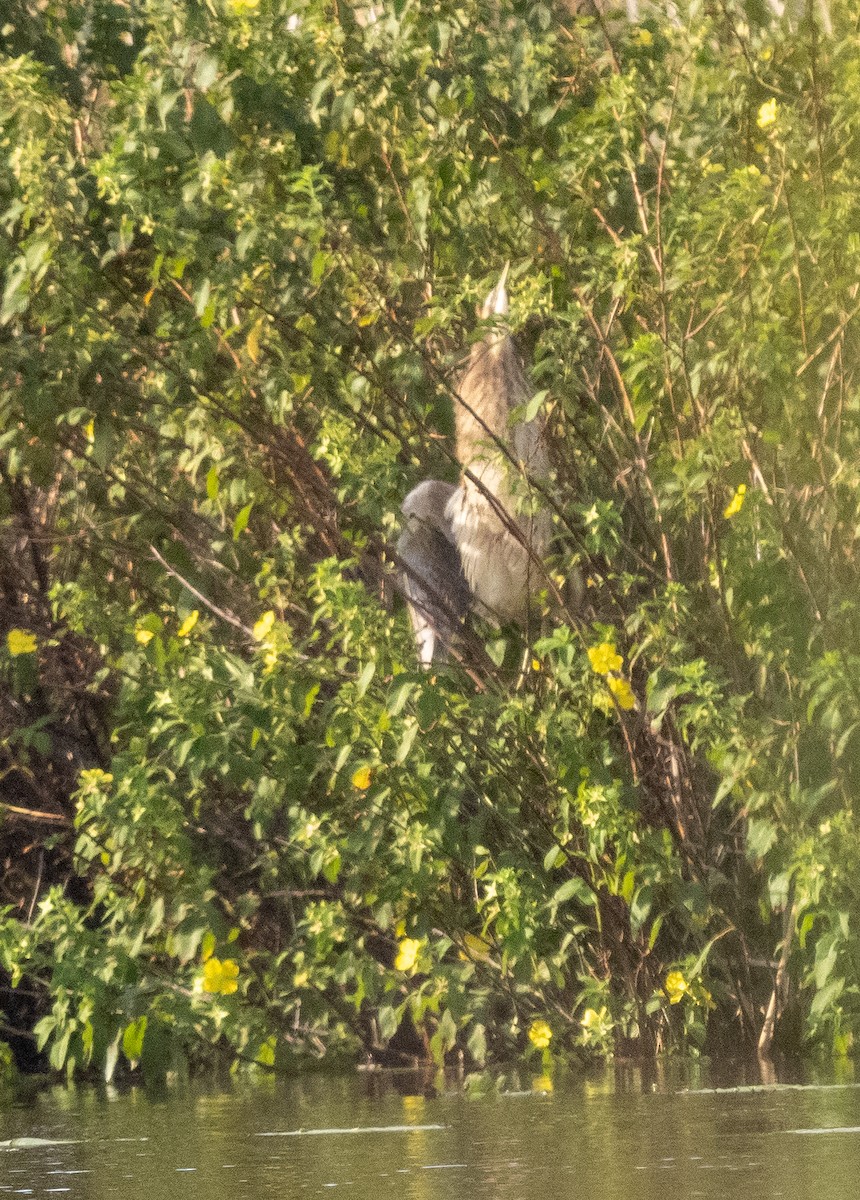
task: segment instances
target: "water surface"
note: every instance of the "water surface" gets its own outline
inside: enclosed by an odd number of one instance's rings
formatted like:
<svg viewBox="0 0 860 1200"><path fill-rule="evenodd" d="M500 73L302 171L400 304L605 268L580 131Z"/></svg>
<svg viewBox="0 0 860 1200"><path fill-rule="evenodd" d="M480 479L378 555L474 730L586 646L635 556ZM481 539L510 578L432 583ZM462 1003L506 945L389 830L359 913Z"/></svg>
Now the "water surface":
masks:
<svg viewBox="0 0 860 1200"><path fill-rule="evenodd" d="M139 1089L53 1088L0 1105L0 1195L61 1196L79 1200L211 1200L274 1197L347 1196L354 1200L620 1200L665 1200L667 1195L721 1199L743 1195L791 1200L855 1200L860 1192L860 1091L850 1065L835 1070L794 1069L780 1083L763 1086L755 1073L677 1065L661 1068L613 1067L557 1078L552 1093L530 1090L531 1079L509 1080L502 1093L473 1098L454 1083L427 1095L427 1080L413 1075L365 1074L234 1085L230 1090L180 1086L156 1098Z"/></svg>

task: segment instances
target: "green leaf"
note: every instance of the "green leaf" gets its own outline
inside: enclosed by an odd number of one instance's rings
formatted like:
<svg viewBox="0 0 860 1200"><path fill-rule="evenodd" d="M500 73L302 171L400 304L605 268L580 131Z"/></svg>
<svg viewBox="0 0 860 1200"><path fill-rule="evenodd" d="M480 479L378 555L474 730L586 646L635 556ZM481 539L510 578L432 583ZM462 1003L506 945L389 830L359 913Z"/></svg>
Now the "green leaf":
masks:
<svg viewBox="0 0 860 1200"><path fill-rule="evenodd" d="M311 265L311 282L316 287L321 281L324 275L330 260L330 255L324 251L318 251L313 257Z"/></svg>
<svg viewBox="0 0 860 1200"><path fill-rule="evenodd" d="M183 964L190 962L197 954L202 938L207 931L205 926L196 926L192 925L176 929L171 935L169 941L169 951Z"/></svg>
<svg viewBox="0 0 860 1200"><path fill-rule="evenodd" d="M653 950L662 928L664 918L664 914L658 914L654 919L649 930L648 941L649 950Z"/></svg>
<svg viewBox="0 0 860 1200"><path fill-rule="evenodd" d="M163 895L158 895L154 899L150 907L149 919L147 925L147 936L153 936L159 932L163 927L165 915L165 904Z"/></svg>
<svg viewBox="0 0 860 1200"><path fill-rule="evenodd" d="M817 1018L830 1009L843 993L845 986L845 978L837 978L832 980L818 991L813 998L810 1008L810 1014L811 1018Z"/></svg>
<svg viewBox="0 0 860 1200"><path fill-rule="evenodd" d="M401 1009L396 1009L389 1005L381 1005L377 1012L377 1022L380 1038L383 1044L387 1043L395 1034L399 1025L401 1017Z"/></svg>
<svg viewBox="0 0 860 1200"><path fill-rule="evenodd" d="M197 87L200 91L205 93L214 81L217 76L219 68L218 60L212 55L204 54L201 57L197 65L194 76L194 80Z"/></svg>
<svg viewBox="0 0 860 1200"><path fill-rule="evenodd" d="M488 642L485 647L488 655L495 666L500 668L504 661L508 648L508 639L505 637L500 637Z"/></svg>
<svg viewBox="0 0 860 1200"><path fill-rule="evenodd" d="M371 659L362 670L358 678L356 685L356 698L361 699L365 694L375 674L377 665L375 659Z"/></svg>
<svg viewBox="0 0 860 1200"><path fill-rule="evenodd" d="M567 856L564 851L560 846L552 846L545 855L543 864L544 870L548 872L559 866L563 865L567 860Z"/></svg>
<svg viewBox="0 0 860 1200"><path fill-rule="evenodd" d="M548 395L548 390L543 390L537 392L528 402L524 409L523 420L527 423L535 420Z"/></svg>
<svg viewBox="0 0 860 1200"><path fill-rule="evenodd" d="M435 1063L439 1066L443 1066L446 1053L452 1049L456 1042L457 1030L456 1023L447 1007L442 1015L438 1028L430 1040L430 1049Z"/></svg>
<svg viewBox="0 0 860 1200"><path fill-rule="evenodd" d="M391 693L387 706L388 713L392 716L398 716L406 704L411 698L416 688L414 681L408 679L401 682L394 687Z"/></svg>
<svg viewBox="0 0 860 1200"><path fill-rule="evenodd" d="M596 898L591 888L578 876L573 876L558 887L552 897L553 905L559 905L573 898L582 903L590 906L596 904Z"/></svg>
<svg viewBox="0 0 860 1200"><path fill-rule="evenodd" d="M633 932L637 932L643 926L650 915L653 903L653 888L646 884L637 889L633 896L630 906L630 919Z"/></svg>
<svg viewBox="0 0 860 1200"><path fill-rule="evenodd" d="M44 1048L55 1029L57 1024L57 1018L52 1014L48 1014L37 1022L33 1029L36 1041L36 1048L40 1051Z"/></svg>
<svg viewBox="0 0 860 1200"><path fill-rule="evenodd" d="M412 212L415 232L419 242L422 246L426 242L427 230L427 223L431 197L430 187L426 179L420 175L416 175L413 180L409 193L410 205Z"/></svg>
<svg viewBox="0 0 860 1200"><path fill-rule="evenodd" d="M168 115L172 111L182 94L181 90L170 90L162 94L158 99L156 105L156 109L162 129L166 128L166 120Z"/></svg>
<svg viewBox="0 0 860 1200"><path fill-rule="evenodd" d="M407 724L395 754L395 762L399 764L405 762L411 751L420 728L416 720L412 719Z"/></svg>
<svg viewBox="0 0 860 1200"><path fill-rule="evenodd" d="M189 128L189 135L192 146L198 154L212 153L219 158L224 158L233 148L235 140L230 130L213 105L202 96L196 96Z"/></svg>
<svg viewBox="0 0 860 1200"><path fill-rule="evenodd" d="M332 884L336 883L341 872L342 862L340 854L335 851L335 854L327 859L323 867L322 872L325 879Z"/></svg>
<svg viewBox="0 0 860 1200"><path fill-rule="evenodd" d="M66 1025L59 1037L52 1044L49 1054L49 1060L52 1067L56 1070L62 1070L66 1063L72 1031L70 1026Z"/></svg>
<svg viewBox="0 0 860 1200"><path fill-rule="evenodd" d="M210 301L211 289L211 281L207 278L205 278L195 292L194 297L195 311L198 317L202 317Z"/></svg>
<svg viewBox="0 0 860 1200"><path fill-rule="evenodd" d="M248 524L253 506L253 502L245 505L239 512L234 520L232 533L234 541L237 540Z"/></svg>
<svg viewBox="0 0 860 1200"><path fill-rule="evenodd" d="M446 713L445 698L435 686L431 685L422 688L417 700L416 709L419 724L423 730L427 730L437 722Z"/></svg>
<svg viewBox="0 0 860 1200"><path fill-rule="evenodd" d="M483 1024L476 1022L472 1027L467 1040L467 1048L470 1054L479 1068L485 1065L487 1053L486 1030Z"/></svg>
<svg viewBox="0 0 860 1200"><path fill-rule="evenodd" d="M276 1057L277 1042L275 1038L269 1038L260 1045L255 1058L256 1062L264 1066L272 1067L275 1065Z"/></svg>
<svg viewBox="0 0 860 1200"><path fill-rule="evenodd" d="M777 826L771 821L763 817L751 817L748 822L746 843L748 855L752 858L762 858L775 843L778 836Z"/></svg>
<svg viewBox="0 0 860 1200"><path fill-rule="evenodd" d="M133 1065L139 1061L142 1055L145 1035L148 1023L148 1019L145 1014L125 1027L122 1037L122 1049L127 1060Z"/></svg>

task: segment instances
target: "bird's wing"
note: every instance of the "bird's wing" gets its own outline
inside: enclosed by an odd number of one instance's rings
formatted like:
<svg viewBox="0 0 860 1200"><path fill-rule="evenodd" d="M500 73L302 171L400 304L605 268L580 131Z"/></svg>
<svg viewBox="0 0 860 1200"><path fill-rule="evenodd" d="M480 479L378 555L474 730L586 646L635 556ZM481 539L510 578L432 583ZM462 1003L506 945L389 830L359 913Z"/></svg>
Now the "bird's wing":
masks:
<svg viewBox="0 0 860 1200"><path fill-rule="evenodd" d="M471 593L465 578L457 549L439 530L420 518L411 516L397 542L403 586L418 647L420 661L427 666L434 661L444 661L453 635L470 607Z"/></svg>

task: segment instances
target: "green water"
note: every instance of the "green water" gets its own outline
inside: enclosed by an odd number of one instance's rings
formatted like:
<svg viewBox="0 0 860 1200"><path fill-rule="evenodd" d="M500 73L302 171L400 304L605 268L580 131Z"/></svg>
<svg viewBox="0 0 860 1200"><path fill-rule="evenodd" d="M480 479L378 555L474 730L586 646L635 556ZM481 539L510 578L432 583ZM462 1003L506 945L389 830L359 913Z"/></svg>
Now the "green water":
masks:
<svg viewBox="0 0 860 1200"><path fill-rule="evenodd" d="M0 1105L0 1196L58 1196L84 1200L203 1200L347 1196L356 1200L622 1200L681 1198L785 1197L789 1200L856 1200L860 1195L860 1087L849 1064L838 1072L795 1069L778 1084L751 1086L761 1075L679 1066L660 1069L618 1068L568 1075L548 1095L528 1091L529 1080L514 1081L506 1093L473 1099L454 1083L437 1094L421 1095L427 1084L414 1076L370 1074L236 1085L230 1091L179 1087L155 1098L141 1090L51 1089Z"/></svg>

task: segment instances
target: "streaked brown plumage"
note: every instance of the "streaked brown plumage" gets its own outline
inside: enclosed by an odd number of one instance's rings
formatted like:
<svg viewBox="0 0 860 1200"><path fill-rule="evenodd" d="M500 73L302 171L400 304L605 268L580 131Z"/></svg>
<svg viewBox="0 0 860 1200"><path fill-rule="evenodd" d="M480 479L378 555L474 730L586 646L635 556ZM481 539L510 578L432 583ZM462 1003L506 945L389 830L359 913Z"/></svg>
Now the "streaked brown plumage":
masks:
<svg viewBox="0 0 860 1200"><path fill-rule="evenodd" d="M457 457L464 471L461 485L445 508L461 558L464 574L482 614L500 622L525 620L529 598L535 587L538 568L531 555L540 558L546 551L550 530L548 514L524 515L518 510L534 501L530 481L546 477L549 463L540 421L510 423L513 410L526 404L530 394L513 341L505 329L495 328L473 347L455 402ZM481 310L482 318L507 316L506 268Z"/></svg>
<svg viewBox="0 0 860 1200"><path fill-rule="evenodd" d="M529 391L511 336L498 324L473 346L455 398L457 456L464 473L458 486L427 480L411 491L402 508L407 520L397 548L404 567L404 587L422 664L442 659L468 608L497 623L526 620L530 596L539 582L539 560L546 551L550 532L549 515L535 510L532 482L547 475L548 462L542 426L538 420L511 422L512 411L528 403ZM483 319L507 315L506 267L480 312Z"/></svg>

